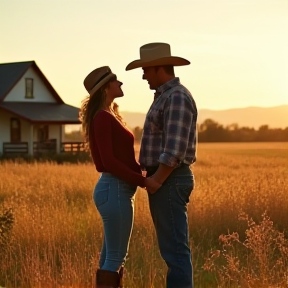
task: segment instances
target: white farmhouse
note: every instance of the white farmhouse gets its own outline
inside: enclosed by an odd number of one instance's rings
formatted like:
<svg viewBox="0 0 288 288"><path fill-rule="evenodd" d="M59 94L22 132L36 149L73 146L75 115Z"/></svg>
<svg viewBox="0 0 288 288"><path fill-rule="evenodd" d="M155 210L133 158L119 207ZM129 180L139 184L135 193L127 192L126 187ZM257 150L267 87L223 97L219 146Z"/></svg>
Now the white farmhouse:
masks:
<svg viewBox="0 0 288 288"><path fill-rule="evenodd" d="M20 62L0 64L0 155L11 154L27 154L34 155L49 152L61 153L65 151L65 143L63 142L64 130L63 125L70 124L81 124L78 118L79 108L65 104L36 64L34 60L26 62Z"/></svg>

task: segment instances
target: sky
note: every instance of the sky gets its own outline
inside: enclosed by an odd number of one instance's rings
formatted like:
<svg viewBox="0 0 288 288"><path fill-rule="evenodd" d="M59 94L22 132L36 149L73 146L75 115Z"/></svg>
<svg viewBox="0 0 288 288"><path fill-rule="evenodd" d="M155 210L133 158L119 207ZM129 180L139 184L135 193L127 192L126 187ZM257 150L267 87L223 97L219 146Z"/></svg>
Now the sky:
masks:
<svg viewBox="0 0 288 288"><path fill-rule="evenodd" d="M109 66L123 84L124 97L117 99L120 111L147 112L153 99L153 91L149 90L147 82L142 80L142 68L125 72L126 65L140 57L139 52L140 46L153 42L170 43L172 55L186 58L192 63L188 66L175 67L175 73L192 94L199 109L220 110L252 106L267 107L288 104L288 0L108 0L0 0L0 63L34 60L65 103L78 107L87 94L83 84L84 78L94 69L101 66Z"/></svg>

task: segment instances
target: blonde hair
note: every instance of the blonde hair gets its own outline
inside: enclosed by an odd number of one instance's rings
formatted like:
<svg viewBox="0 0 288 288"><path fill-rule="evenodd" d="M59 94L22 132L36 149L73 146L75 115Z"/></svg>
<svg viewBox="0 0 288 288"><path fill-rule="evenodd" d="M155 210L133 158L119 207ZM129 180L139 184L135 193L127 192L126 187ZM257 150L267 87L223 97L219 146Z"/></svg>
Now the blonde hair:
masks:
<svg viewBox="0 0 288 288"><path fill-rule="evenodd" d="M115 81L116 77L111 79L110 78L109 82L105 83L101 88L92 95L88 96L81 101L81 105L79 113L79 119L81 123L82 127L82 132L84 140L84 150L91 152L92 140L90 137L90 128L93 120L95 116L104 106L106 98L106 94L105 89L110 86L110 82ZM112 111L119 122L124 126L127 126L120 114L118 109L119 105L113 101Z"/></svg>

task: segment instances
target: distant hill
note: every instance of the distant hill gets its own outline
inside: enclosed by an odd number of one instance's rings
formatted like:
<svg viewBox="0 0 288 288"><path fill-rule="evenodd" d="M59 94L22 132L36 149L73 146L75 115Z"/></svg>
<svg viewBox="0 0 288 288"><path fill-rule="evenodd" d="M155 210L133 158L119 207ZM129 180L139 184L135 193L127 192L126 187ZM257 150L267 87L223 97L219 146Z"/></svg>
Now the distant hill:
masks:
<svg viewBox="0 0 288 288"><path fill-rule="evenodd" d="M201 124L205 120L209 118L225 126L236 123L241 127L249 127L257 129L263 125L267 125L271 128L284 128L288 127L288 105L281 105L283 106L269 107L268 108L256 107L238 108L223 110L219 110L199 109L198 114L198 123ZM138 126L142 127L144 123L146 114L142 113L134 112L120 111L125 121L129 127L133 129ZM80 125L66 125L66 131L79 130Z"/></svg>
<svg viewBox="0 0 288 288"><path fill-rule="evenodd" d="M281 105L283 106L270 107L266 108L260 107L256 107L238 108L223 110L219 110L199 109L198 114L198 123L201 124L205 120L209 118L225 126L230 124L237 123L241 127L253 127L256 129L263 125L267 125L271 128L284 128L288 127L288 105ZM124 110L121 114L129 127L132 128L138 126L142 127L144 123L145 119L145 113L129 112L125 112Z"/></svg>

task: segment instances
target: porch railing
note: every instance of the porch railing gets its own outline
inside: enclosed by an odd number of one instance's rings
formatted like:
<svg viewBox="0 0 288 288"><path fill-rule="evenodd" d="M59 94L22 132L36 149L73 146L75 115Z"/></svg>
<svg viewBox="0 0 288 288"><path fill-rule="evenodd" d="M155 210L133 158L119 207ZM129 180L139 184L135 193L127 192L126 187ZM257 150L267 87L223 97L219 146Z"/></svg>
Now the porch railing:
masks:
<svg viewBox="0 0 288 288"><path fill-rule="evenodd" d="M80 152L84 151L84 146L83 142L63 142L61 143L61 147L60 149L61 153L71 153Z"/></svg>
<svg viewBox="0 0 288 288"><path fill-rule="evenodd" d="M11 142L4 142L3 145L3 155L27 155L29 151L28 146L28 142L19 142L15 143ZM33 154L35 155L51 153L56 153L57 149L56 141L52 140L54 141L40 142L33 142ZM84 146L82 142L61 142L60 145L60 153L76 153L84 151Z"/></svg>
<svg viewBox="0 0 288 288"><path fill-rule="evenodd" d="M17 155L28 154L28 142L19 142L15 143L11 142L3 142L3 154L6 155Z"/></svg>
<svg viewBox="0 0 288 288"><path fill-rule="evenodd" d="M53 152L56 153L56 139L50 139L52 140L41 142L33 142L33 152L34 154L38 154L53 153Z"/></svg>

